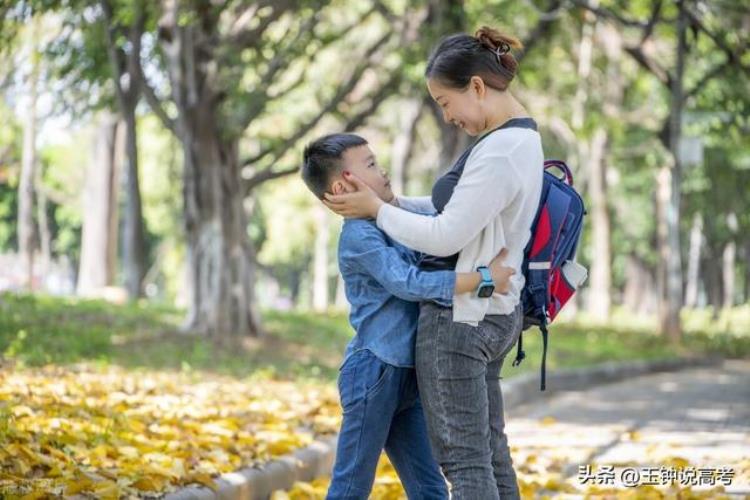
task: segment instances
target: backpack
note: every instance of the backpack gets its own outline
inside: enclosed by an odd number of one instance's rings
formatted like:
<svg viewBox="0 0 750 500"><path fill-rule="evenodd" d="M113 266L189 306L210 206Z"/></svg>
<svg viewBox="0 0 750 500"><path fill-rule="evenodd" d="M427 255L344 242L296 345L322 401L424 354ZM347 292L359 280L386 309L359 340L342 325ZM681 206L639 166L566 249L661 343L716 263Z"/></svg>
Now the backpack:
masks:
<svg viewBox="0 0 750 500"><path fill-rule="evenodd" d="M586 278L587 270L575 262L575 255L583 224L583 217L586 213L582 199L573 186L573 178L570 170L564 162L555 160L545 160L544 165L543 184L539 207L531 228L531 237L525 249L522 270L526 281L521 296L524 318L523 331L532 326L538 326L542 334L543 348L541 371L541 391L546 389L546 356L548 344L548 326ZM525 357L522 345L523 330L517 343L517 354L512 366L518 366ZM560 170L563 175L558 177L551 173L552 168Z"/></svg>
<svg viewBox="0 0 750 500"><path fill-rule="evenodd" d="M546 356L548 344L548 326L588 276L586 269L574 260L583 224L583 217L586 213L582 198L573 186L573 177L569 167L561 160L546 160L544 164L543 183L539 206L531 228L531 237L524 251L522 270L526 283L520 295L524 318L523 327L517 345L517 354L512 366L518 366L525 357L522 345L523 332L532 326L537 326L542 333L543 345L540 388L543 392L546 388ZM453 166L460 178L470 153L477 144L492 132L481 137L462 154ZM537 128L511 121L493 130L507 128ZM562 173L562 177L557 177L551 171L556 168Z"/></svg>

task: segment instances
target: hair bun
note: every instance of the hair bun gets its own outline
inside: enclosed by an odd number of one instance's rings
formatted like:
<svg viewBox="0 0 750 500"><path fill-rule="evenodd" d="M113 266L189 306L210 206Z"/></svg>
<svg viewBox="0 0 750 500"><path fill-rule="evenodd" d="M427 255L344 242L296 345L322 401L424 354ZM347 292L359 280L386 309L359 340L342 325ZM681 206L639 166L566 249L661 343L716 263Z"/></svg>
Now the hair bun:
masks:
<svg viewBox="0 0 750 500"><path fill-rule="evenodd" d="M486 26L482 26L474 35L481 45L496 53L503 54L510 52L511 48L520 49L523 47L522 43L515 37L503 34L493 28Z"/></svg>

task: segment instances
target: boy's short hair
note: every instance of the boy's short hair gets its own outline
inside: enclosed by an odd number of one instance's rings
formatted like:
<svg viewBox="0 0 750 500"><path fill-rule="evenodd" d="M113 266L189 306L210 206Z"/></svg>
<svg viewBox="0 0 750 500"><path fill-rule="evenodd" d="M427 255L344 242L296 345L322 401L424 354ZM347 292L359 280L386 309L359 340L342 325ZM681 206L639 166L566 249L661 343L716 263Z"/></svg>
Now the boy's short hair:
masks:
<svg viewBox="0 0 750 500"><path fill-rule="evenodd" d="M350 148L369 144L364 138L355 134L337 133L324 136L310 143L305 147L303 155L302 178L306 185L321 200L329 188L332 177L341 171L342 167L341 160L343 153Z"/></svg>

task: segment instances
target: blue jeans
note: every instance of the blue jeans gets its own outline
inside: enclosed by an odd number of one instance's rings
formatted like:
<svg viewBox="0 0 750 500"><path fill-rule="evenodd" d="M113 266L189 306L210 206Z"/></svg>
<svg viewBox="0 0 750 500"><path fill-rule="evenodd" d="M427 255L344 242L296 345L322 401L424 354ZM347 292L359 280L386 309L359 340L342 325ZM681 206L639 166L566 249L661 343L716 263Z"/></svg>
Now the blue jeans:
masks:
<svg viewBox="0 0 750 500"><path fill-rule="evenodd" d="M433 451L447 479L451 484L451 499L456 500L516 500L520 498L519 490L506 435L500 377L501 368L505 357L516 343L522 329L522 314L519 306L509 315L488 315L475 327L467 324L452 322L452 309L425 302L421 306L416 345L416 369Z"/></svg>
<svg viewBox="0 0 750 500"><path fill-rule="evenodd" d="M360 350L350 355L341 369L338 381L343 417L337 448L336 460L327 499L367 499L371 491L380 454L384 448L396 470L410 499L441 500L448 498L447 486L438 466L432 455L423 412L418 394L415 370L411 368L401 368L382 362L368 350Z"/></svg>

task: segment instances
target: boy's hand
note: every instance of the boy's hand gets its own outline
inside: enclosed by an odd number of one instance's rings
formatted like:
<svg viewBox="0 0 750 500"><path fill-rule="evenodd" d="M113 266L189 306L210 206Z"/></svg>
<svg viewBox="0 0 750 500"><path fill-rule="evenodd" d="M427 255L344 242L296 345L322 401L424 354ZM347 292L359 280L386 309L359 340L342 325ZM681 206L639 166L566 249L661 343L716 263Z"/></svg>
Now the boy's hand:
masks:
<svg viewBox="0 0 750 500"><path fill-rule="evenodd" d="M489 266L490 271L495 285L495 293L506 294L510 291L510 277L516 273L515 269L509 267L505 267L503 264L508 252L506 248L503 248L497 256L493 258Z"/></svg>

